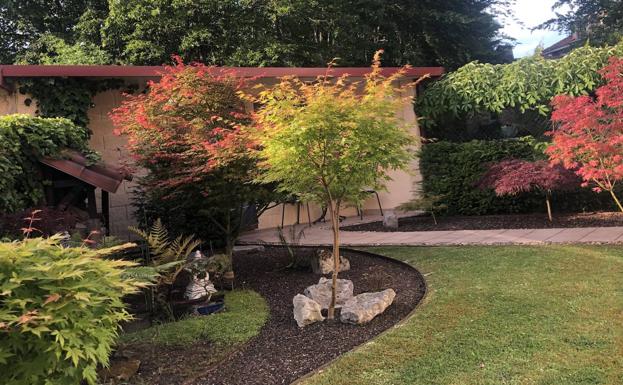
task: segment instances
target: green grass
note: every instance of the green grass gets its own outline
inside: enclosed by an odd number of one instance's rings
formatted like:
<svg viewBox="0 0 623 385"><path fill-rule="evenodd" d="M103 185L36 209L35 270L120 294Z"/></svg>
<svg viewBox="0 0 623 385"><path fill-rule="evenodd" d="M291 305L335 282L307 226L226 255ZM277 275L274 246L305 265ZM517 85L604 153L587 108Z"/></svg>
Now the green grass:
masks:
<svg viewBox="0 0 623 385"><path fill-rule="evenodd" d="M125 334L120 337L121 342L126 344L139 343L148 343L158 345L183 345L206 339L216 344L230 346L242 343L257 335L269 316L269 309L264 299L256 292L245 290L238 290L227 293L225 297L226 311L208 316L189 317L176 322L160 324L138 332Z"/></svg>
<svg viewBox="0 0 623 385"><path fill-rule="evenodd" d="M372 251L409 262L425 274L429 287L429 295L413 317L404 325L389 332L341 358L322 372L305 381L306 385L344 385L348 384L403 385L590 385L596 384L623 385L623 247L559 246L513 247L486 247L376 248Z"/></svg>

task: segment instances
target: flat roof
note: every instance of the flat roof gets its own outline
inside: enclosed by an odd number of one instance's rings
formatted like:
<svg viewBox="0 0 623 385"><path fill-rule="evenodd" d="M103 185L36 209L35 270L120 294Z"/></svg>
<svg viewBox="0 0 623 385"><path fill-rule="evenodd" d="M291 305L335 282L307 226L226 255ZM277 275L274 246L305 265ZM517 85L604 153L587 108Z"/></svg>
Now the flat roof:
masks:
<svg viewBox="0 0 623 385"><path fill-rule="evenodd" d="M25 77L91 77L114 78L137 77L159 77L164 70L165 66L128 66L106 65L0 65L0 82L2 78ZM226 73L241 77L266 78L277 78L285 76L310 77L317 77L325 74L328 69L320 67L210 67L218 74ZM362 77L370 72L370 67L334 67L329 70L329 74L333 76L340 76L346 74L355 77ZM412 67L407 70L406 77L418 78L427 74L432 77L441 76L444 72L444 67ZM381 71L384 76L389 76L398 71L400 67L383 67Z"/></svg>
<svg viewBox="0 0 623 385"><path fill-rule="evenodd" d="M113 167L102 162L94 165L90 165L87 159L81 154L72 150L65 150L60 158L45 157L39 160L41 163L74 177L88 184L102 189L111 193L115 193L123 180L132 180L132 175L120 169Z"/></svg>

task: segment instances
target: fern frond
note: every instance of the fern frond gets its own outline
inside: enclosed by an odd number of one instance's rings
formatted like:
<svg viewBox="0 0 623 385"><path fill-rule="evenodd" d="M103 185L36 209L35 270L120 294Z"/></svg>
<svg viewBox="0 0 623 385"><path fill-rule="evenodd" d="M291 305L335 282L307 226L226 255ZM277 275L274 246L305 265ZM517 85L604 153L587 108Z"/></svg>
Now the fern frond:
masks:
<svg viewBox="0 0 623 385"><path fill-rule="evenodd" d="M184 260L188 259L191 254L197 247L201 245L202 241L194 238L194 234L186 237L179 236L171 242L165 253L162 253L158 258L162 263L180 260Z"/></svg>
<svg viewBox="0 0 623 385"><path fill-rule="evenodd" d="M151 268L155 270L158 275L157 278L161 283L172 284L175 280L177 276L184 268L186 261L192 252L203 243L192 235L186 237L180 236L171 241L169 239L169 234L166 228L158 218L147 232L133 227L129 229L146 241L149 247L149 252L152 257L152 264Z"/></svg>
<svg viewBox="0 0 623 385"><path fill-rule="evenodd" d="M138 267L127 268L122 274L123 279L135 280L140 282L149 283L155 283L160 276L160 275L156 268L149 266L136 266Z"/></svg>
<svg viewBox="0 0 623 385"><path fill-rule="evenodd" d="M139 228L132 226L130 226L129 225L128 230L134 233L140 237L141 238L145 240L149 237L148 233L144 231Z"/></svg>
<svg viewBox="0 0 623 385"><path fill-rule="evenodd" d="M166 272L174 267L182 265L185 262L181 260L180 261L176 261L162 264L159 265L154 267L155 271L159 273Z"/></svg>
<svg viewBox="0 0 623 385"><path fill-rule="evenodd" d="M188 259L191 254L194 250L200 246L202 242L199 240L194 238L194 234L190 236L188 236L181 241L179 251L179 256L183 259Z"/></svg>
<svg viewBox="0 0 623 385"><path fill-rule="evenodd" d="M157 256L165 252L169 245L169 235L167 230L160 219L159 217L154 223L150 229L149 234L147 241L153 254Z"/></svg>

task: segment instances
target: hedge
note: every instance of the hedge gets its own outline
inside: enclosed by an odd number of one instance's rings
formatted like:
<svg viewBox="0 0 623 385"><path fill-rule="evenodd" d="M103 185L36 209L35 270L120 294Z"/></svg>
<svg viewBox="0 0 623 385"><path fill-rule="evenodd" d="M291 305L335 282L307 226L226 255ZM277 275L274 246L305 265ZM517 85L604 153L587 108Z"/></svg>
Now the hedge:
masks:
<svg viewBox="0 0 623 385"><path fill-rule="evenodd" d="M513 197L497 197L493 191L481 190L474 186L486 169L489 163L510 158L533 160L545 158L543 153L544 143L536 142L531 136L518 139L498 140L475 140L463 143L458 143L442 141L423 145L420 155L420 169L423 177L422 190L425 194L443 196L443 202L447 207L444 214L451 215L475 215L538 212L542 211L542 197L536 193L524 194ZM588 189L578 187L577 191L555 193L552 199L555 211L584 211L600 209L614 209L606 194L597 194Z"/></svg>

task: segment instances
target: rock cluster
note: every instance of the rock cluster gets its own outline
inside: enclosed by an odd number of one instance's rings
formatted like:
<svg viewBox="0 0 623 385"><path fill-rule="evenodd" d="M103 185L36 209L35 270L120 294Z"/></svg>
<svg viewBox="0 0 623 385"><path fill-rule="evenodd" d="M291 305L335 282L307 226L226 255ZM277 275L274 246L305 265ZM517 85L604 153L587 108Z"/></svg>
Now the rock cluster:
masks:
<svg viewBox="0 0 623 385"><path fill-rule="evenodd" d="M396 294L392 288L379 292L363 293L353 297L354 286L351 280L337 279L336 308L341 308L340 317L341 322L355 324L365 324L386 310L394 301ZM321 276L319 283L307 287L304 291L304 295L298 294L293 298L294 317L299 327L303 327L319 321L323 321L322 310L329 308L332 294L332 280Z"/></svg>
<svg viewBox="0 0 623 385"><path fill-rule="evenodd" d="M394 213L386 213L383 217L383 226L389 228L398 228L399 225L398 218Z"/></svg>
<svg viewBox="0 0 623 385"><path fill-rule="evenodd" d="M294 317L299 327L304 327L315 322L325 320L321 313L321 308L319 304L315 301L301 294L297 294L293 299L294 313Z"/></svg>

